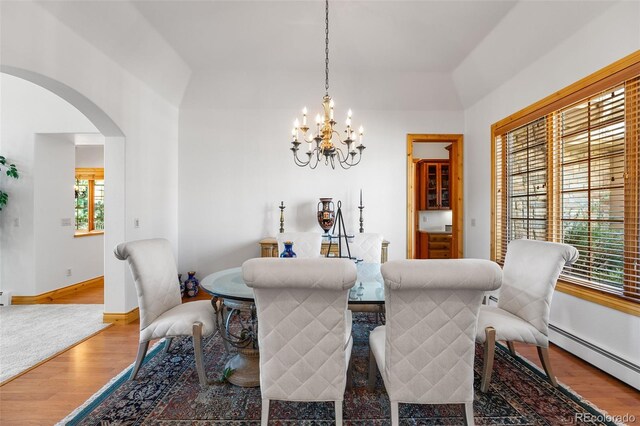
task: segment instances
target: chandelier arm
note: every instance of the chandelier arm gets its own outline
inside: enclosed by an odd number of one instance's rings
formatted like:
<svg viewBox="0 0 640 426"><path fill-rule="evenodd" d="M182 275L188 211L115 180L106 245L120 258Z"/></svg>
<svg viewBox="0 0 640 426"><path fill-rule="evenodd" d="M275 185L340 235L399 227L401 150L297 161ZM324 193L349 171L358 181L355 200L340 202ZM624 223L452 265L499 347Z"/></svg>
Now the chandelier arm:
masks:
<svg viewBox="0 0 640 426"><path fill-rule="evenodd" d="M342 168L346 170L352 167L354 165L348 162L348 160L349 154L345 155L347 156L343 156L344 160L340 161L342 160L338 159L341 167ZM342 154L341 152L340 150L340 154ZM340 155L339 156L340 158Z"/></svg>
<svg viewBox="0 0 640 426"><path fill-rule="evenodd" d="M311 159L310 157L306 162L305 162L299 158L297 154L297 150L292 150L293 152L294 160L295 164L301 167L305 167L306 166L310 163Z"/></svg>

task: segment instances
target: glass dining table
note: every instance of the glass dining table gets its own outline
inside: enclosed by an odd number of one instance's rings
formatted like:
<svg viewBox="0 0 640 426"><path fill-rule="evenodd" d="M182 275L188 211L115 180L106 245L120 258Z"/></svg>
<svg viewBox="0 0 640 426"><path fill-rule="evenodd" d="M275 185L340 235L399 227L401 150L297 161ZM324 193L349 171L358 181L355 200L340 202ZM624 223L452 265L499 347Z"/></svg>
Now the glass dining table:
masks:
<svg viewBox="0 0 640 426"><path fill-rule="evenodd" d="M258 320L255 307L253 289L247 286L243 279L241 266L220 271L209 275L202 279L200 283L201 288L212 296L212 304L216 313L216 325L221 336L227 353L232 353L232 346L238 352L225 364L225 371L233 372L226 378L230 383L245 387L254 387L259 386L259 371ZM356 263L357 271L357 277L356 282L349 292L348 299L349 308L353 311L365 311L374 312L380 315L384 314L384 289L383 280L380 270L380 263Z"/></svg>

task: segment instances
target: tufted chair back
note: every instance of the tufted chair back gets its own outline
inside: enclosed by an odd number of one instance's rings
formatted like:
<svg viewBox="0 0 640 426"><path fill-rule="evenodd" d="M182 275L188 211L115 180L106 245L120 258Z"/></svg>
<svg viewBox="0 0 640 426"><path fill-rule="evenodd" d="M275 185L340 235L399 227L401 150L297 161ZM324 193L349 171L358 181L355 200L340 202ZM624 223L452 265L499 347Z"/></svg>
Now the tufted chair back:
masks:
<svg viewBox="0 0 640 426"><path fill-rule="evenodd" d="M382 234L372 233L358 233L354 235L353 242L349 241L349 247L352 255L359 259L363 259L365 263L381 263L382 244L383 238Z"/></svg>
<svg viewBox="0 0 640 426"><path fill-rule="evenodd" d="M347 359L344 355L351 350L350 326L347 322L347 309L348 291L356 281L356 268L353 262L345 259L285 259L259 258L246 261L242 267L245 284L253 288L259 324L258 333L260 352L260 386L263 400L316 401L342 401L346 383Z"/></svg>
<svg viewBox="0 0 640 426"><path fill-rule="evenodd" d="M386 262L381 268L385 283L385 297L386 313L384 366L380 366L390 401L427 404L468 403L473 401L473 372L477 318L484 291L499 289L502 277L501 268L495 263L487 260L471 259L449 260L405 260Z"/></svg>
<svg viewBox="0 0 640 426"><path fill-rule="evenodd" d="M565 244L533 240L522 239L511 241L508 245L503 270L504 277L499 296L498 307L515 315L528 322L547 337L548 334L548 325L551 300L557 280L565 264L570 264L578 260L579 254L575 247Z"/></svg>
<svg viewBox="0 0 640 426"><path fill-rule="evenodd" d="M304 232L288 232L284 233L279 233L276 238L278 245L278 255L284 250L284 241L293 241L293 250L296 254L298 258L312 258L321 257L322 236L320 233Z"/></svg>
<svg viewBox="0 0 640 426"><path fill-rule="evenodd" d="M133 276L139 304L140 322L140 329L143 330L148 326L159 316L174 307L181 304L181 300L174 257L170 243L165 239L148 239L122 243L116 246L114 253L119 260L127 260Z"/></svg>

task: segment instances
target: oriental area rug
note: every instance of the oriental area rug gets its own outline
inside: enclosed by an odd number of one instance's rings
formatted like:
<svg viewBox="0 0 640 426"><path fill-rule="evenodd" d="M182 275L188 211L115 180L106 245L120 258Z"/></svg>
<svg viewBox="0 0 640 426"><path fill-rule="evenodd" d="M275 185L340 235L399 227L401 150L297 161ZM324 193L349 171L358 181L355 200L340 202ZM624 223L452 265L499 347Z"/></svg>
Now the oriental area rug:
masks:
<svg viewBox="0 0 640 426"><path fill-rule="evenodd" d="M127 381L130 368L124 371L84 404L58 424L67 425L259 425L261 413L260 388L243 388L222 382L201 389L195 369L191 338L175 340L168 355L163 353L161 345L156 345L149 354L135 381ZM476 347L474 416L476 425L615 425L604 413L563 386L553 388L538 369L519 357L513 357L501 347L497 347L490 393L485 394L479 391L482 362L482 348ZM368 333L375 327L373 315L354 314L353 334L354 388L345 392L343 415L345 425L390 425L390 403L379 376L375 392L366 391L368 368ZM271 401L269 425L334 425L333 403L299 403ZM461 406L400 404L400 425L463 425ZM204 342L205 364L210 379L218 379L228 358L219 335L215 334Z"/></svg>

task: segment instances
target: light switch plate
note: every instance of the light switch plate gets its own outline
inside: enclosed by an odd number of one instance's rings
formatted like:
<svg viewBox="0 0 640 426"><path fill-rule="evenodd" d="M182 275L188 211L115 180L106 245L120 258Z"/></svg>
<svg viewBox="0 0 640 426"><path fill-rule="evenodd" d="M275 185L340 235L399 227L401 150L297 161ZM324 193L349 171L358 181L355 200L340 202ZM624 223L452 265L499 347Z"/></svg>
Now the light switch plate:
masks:
<svg viewBox="0 0 640 426"><path fill-rule="evenodd" d="M70 218L62 218L61 221L61 226L65 227L72 226L72 219Z"/></svg>

